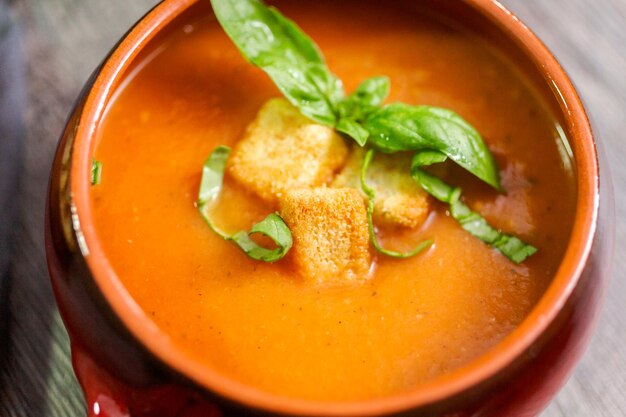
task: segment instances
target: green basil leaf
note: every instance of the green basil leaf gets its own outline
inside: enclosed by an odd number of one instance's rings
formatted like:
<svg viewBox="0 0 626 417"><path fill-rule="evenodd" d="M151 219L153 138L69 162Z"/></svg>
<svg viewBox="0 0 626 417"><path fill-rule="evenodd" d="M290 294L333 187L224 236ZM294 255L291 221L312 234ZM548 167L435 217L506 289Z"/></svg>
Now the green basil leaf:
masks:
<svg viewBox="0 0 626 417"><path fill-rule="evenodd" d="M380 76L370 78L362 82L355 91L346 98L340 102L338 107L340 118L335 127L339 131L349 136L355 140L359 146L363 147L366 143L369 136L369 131L363 127L361 123L367 118L367 116L377 110L379 105L384 101L389 92L389 78L384 76Z"/></svg>
<svg viewBox="0 0 626 417"><path fill-rule="evenodd" d="M390 89L390 79L386 76L377 76L364 80L357 88L346 100L358 103L363 106L377 107L380 106L387 97Z"/></svg>
<svg viewBox="0 0 626 417"><path fill-rule="evenodd" d="M424 150L417 153L413 156L412 163L413 166L427 166L432 165L438 163L442 163L447 160L447 156L439 151Z"/></svg>
<svg viewBox="0 0 626 417"><path fill-rule="evenodd" d="M390 88L390 81L388 77L384 76L378 76L367 79L361 83L353 93L340 102L339 107L339 112L341 116L359 121L364 121L367 116L378 109L388 95Z"/></svg>
<svg viewBox="0 0 626 417"><path fill-rule="evenodd" d="M267 7L260 0L212 0L213 9L221 25L243 54L250 62L266 72L286 98L305 115L322 124L334 126L337 121L337 106L344 96L343 86L340 80L328 70L321 53L315 43L292 21L288 19L275 9Z"/></svg>
<svg viewBox="0 0 626 417"><path fill-rule="evenodd" d="M210 229L224 239L232 241L252 259L269 262L273 262L282 259L289 251L293 243L291 232L285 222L278 214L272 213L251 228L250 232L240 231L230 235L215 226L210 216L210 210L216 202L223 187L223 180L226 163L230 153L230 148L223 146L219 146L212 152L203 165L202 177L197 202L198 209ZM268 249L261 246L252 240L250 236L257 233L268 237L278 246L274 249Z"/></svg>
<svg viewBox="0 0 626 417"><path fill-rule="evenodd" d="M232 236L232 240L249 256L254 259L269 262L273 262L284 257L292 246L292 237L289 229L283 220L278 214L272 213L263 220L252 227L249 233L242 231L238 232ZM256 233L258 233L268 237L274 241L278 247L272 250L264 248L253 241L249 236Z"/></svg>
<svg viewBox="0 0 626 417"><path fill-rule="evenodd" d="M343 118L339 120L336 126L337 130L349 136L355 140L359 146L363 147L366 143L369 136L369 132L361 126L361 124L356 121L352 119L347 118Z"/></svg>
<svg viewBox="0 0 626 417"><path fill-rule="evenodd" d="M215 203L222 189L224 173L225 172L227 160L230 154L230 148L226 146L218 146L211 154L204 163L203 167L198 199L198 207L207 207Z"/></svg>
<svg viewBox="0 0 626 417"><path fill-rule="evenodd" d="M446 159L446 155L431 150L415 154L412 162L411 173L412 177L421 185L423 189L437 199L450 205L450 212L453 218L468 232L482 241L498 250L505 256L516 263L520 263L537 251L535 247L527 244L515 236L505 234L489 225L485 219L461 201L461 189L453 187L420 168L434 163L442 162Z"/></svg>
<svg viewBox="0 0 626 417"><path fill-rule="evenodd" d="M366 176L367 170L374 156L374 149L369 149L366 153L361 167L360 180L361 188L368 198L367 207L368 230L369 230L370 239L375 249L385 255L396 258L408 258L418 254L433 244L432 240L427 240L422 242L413 250L404 253L383 248L378 241L373 221L373 215L375 204L375 193L374 189L368 186L366 180Z"/></svg>
<svg viewBox="0 0 626 417"><path fill-rule="evenodd" d="M364 81L351 95L345 98L342 83L327 67L319 48L298 26L275 9L266 7L260 0L211 0L216 15L221 25L247 59L266 72L286 98L306 116L319 123L330 126L351 137L361 146L368 144L380 152L416 151L412 168L412 176L428 192L436 198L450 205L452 216L470 233L501 251L506 256L518 264L537 250L516 238L499 232L460 201L460 189L454 188L419 168L449 158L494 188L501 190L498 171L492 156L479 133L457 114L449 110L426 106L414 106L398 103L379 108L389 92L389 79L385 77L374 77ZM229 148L219 147L206 162L197 206L212 230L224 238L234 242L252 258L270 261L282 258L292 245L291 233L279 215L271 215L253 227L249 233L242 231L230 236L214 227L206 210L214 201L221 190L224 171ZM365 182L365 173L374 153L371 149L366 154L361 173L361 185L368 198L368 220L370 237L375 248L382 253L396 257L412 256L430 245L429 240L407 254L382 249L376 238L373 217L375 193ZM249 236L254 233L261 233L273 239L279 248L271 250L258 246Z"/></svg>
<svg viewBox="0 0 626 417"><path fill-rule="evenodd" d="M385 152L435 150L439 151L470 172L496 189L501 190L497 168L490 152L477 131L457 114L449 110L427 106L412 106L400 103L395 103L386 106L371 114L362 126L370 132L369 144L380 151Z"/></svg>
<svg viewBox="0 0 626 417"><path fill-rule="evenodd" d="M100 184L101 180L102 172L102 162L95 159L92 159L91 173L90 182L92 186Z"/></svg>

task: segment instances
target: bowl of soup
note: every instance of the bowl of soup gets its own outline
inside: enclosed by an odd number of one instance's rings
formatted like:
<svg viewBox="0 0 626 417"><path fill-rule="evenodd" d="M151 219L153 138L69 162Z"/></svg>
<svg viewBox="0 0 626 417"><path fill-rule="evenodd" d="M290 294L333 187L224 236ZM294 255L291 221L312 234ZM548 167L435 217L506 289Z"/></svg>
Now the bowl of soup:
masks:
<svg viewBox="0 0 626 417"><path fill-rule="evenodd" d="M419 172L440 176L463 191L463 202L479 219L426 195L407 174L417 164L403 155L375 155L366 178L379 195L370 208L358 178L364 152L346 136L298 112L266 74L248 62L222 28L208 0L170 0L155 7L121 40L86 84L63 132L51 174L46 217L46 245L50 275L59 308L71 338L74 369L87 398L88 415L125 416L331 415L336 416L413 415L418 416L537 416L566 381L589 341L607 282L612 251L612 189L602 151L574 86L552 55L527 27L496 1L278 1L270 3L313 38L347 91L354 91L362 80L384 74L391 87L385 102L452 110L475 128L494 162L499 188L490 186L450 161ZM198 189L204 187L203 163L212 179L218 172L220 194L211 216L226 229L248 228L272 212L290 229L289 241L278 256L269 239L244 236L255 250L213 231L199 211ZM477 237L476 224L527 248L524 257L506 256L512 241ZM225 167L213 172L207 156L226 146L232 149ZM408 252L418 242L426 242L415 257L389 256Z"/></svg>

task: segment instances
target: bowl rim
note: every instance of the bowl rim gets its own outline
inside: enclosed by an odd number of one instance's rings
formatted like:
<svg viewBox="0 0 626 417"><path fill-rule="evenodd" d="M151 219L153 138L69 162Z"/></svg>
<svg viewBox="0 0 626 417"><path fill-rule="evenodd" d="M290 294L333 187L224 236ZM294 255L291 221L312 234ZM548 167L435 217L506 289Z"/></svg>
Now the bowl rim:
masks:
<svg viewBox="0 0 626 417"><path fill-rule="evenodd" d="M150 319L130 296L110 265L97 238L90 207L89 188L89 175L95 143L92 139L108 102L132 61L157 33L199 0L169 0L158 5L133 27L115 48L100 70L86 99L76 132L71 159L70 185L73 227L83 256L98 288L118 318L143 347L165 365L204 389L246 406L272 412L300 415L361 416L388 414L431 405L461 394L495 377L518 360L524 352L531 348L563 309L577 285L589 257L597 225L599 205L599 168L594 136L583 105L572 83L563 69L546 47L515 15L495 0L461 0L488 19L492 25L516 41L523 54L540 70L561 108L575 157L577 196L575 219L566 253L553 280L539 301L520 325L502 341L477 359L447 375L434 379L408 391L373 400L345 402L325 402L295 399L265 392L229 378L186 357Z"/></svg>

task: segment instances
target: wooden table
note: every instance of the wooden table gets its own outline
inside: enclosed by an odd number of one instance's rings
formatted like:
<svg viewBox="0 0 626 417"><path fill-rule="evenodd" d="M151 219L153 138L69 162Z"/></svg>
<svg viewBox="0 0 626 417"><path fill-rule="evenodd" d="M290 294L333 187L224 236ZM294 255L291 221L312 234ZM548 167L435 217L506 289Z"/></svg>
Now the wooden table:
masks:
<svg viewBox="0 0 626 417"><path fill-rule="evenodd" d="M49 286L45 263L42 237L44 200L48 173L57 138L74 99L86 78L102 57L127 28L153 4L155 0L19 0L9 2L15 17L23 26L28 86L26 157L21 193L17 196L22 215L16 226L18 235L13 262L13 284L10 297L10 355L0 369L0 416L31 417L47 416L62 417L84 416L83 400L70 367L67 337L56 310ZM596 121L611 163L616 191L617 215L626 214L626 162L626 139L626 0L503 0L504 4L517 13L552 49L575 81ZM565 388L545 412L542 417L626 417L626 282L623 278L626 262L626 225L618 222L616 255L613 280L601 322L590 349Z"/></svg>

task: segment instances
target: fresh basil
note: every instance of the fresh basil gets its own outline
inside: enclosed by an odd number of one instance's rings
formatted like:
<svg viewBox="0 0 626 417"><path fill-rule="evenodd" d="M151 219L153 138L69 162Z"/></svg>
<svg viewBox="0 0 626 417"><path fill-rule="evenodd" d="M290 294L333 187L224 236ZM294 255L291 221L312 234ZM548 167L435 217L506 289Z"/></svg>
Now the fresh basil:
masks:
<svg viewBox="0 0 626 417"><path fill-rule="evenodd" d="M230 153L230 148L223 146L218 146L211 154L204 163L197 203L198 210L211 230L226 240L232 241L251 258L267 262L274 262L283 258L288 252L292 246L293 242L291 233L284 221L278 214L272 213L263 220L253 226L249 232L239 231L231 235L216 227L210 217L210 211L218 198L223 186L223 180L226 163ZM268 249L259 245L251 239L251 235L257 233L267 236L278 246L274 249Z"/></svg>
<svg viewBox="0 0 626 417"><path fill-rule="evenodd" d="M450 214L469 233L498 250L509 259L516 263L520 263L537 251L535 247L527 244L515 236L505 234L489 225L485 219L461 201L461 189L450 186L438 178L424 171L421 167L445 161L447 156L442 153L430 151L415 154L412 162L411 175L422 187L426 191L437 199L450 205Z"/></svg>
<svg viewBox="0 0 626 417"><path fill-rule="evenodd" d="M295 23L285 17L273 8L265 6L260 0L211 0L213 9L218 20L226 32L249 61L266 72L286 98L304 114L317 122L334 127L337 121L337 105L344 98L343 84L327 67L322 55L317 46Z"/></svg>
<svg viewBox="0 0 626 417"><path fill-rule="evenodd" d="M382 76L378 76L366 80L361 83L354 92L340 102L338 107L340 118L336 125L337 130L353 138L357 143L361 147L365 146L370 135L368 130L363 127L362 123L372 112L376 111L388 95L390 82L388 77Z"/></svg>
<svg viewBox="0 0 626 417"><path fill-rule="evenodd" d="M389 94L390 86L390 81L388 77L384 76L378 76L367 79L360 84L355 91L339 103L339 113L342 118L347 118L361 122L365 120L369 114L377 110Z"/></svg>
<svg viewBox="0 0 626 417"><path fill-rule="evenodd" d="M369 146L361 174L361 185L368 198L368 217L370 237L376 249L390 256L407 257L419 252L431 243L425 242L413 251L405 254L383 249L376 239L372 217L375 196L374 190L367 186L364 175L373 155L372 149L385 153L404 151L416 151L411 174L428 193L450 205L453 217L470 233L499 250L515 262L521 262L537 250L518 239L495 230L480 216L460 201L460 191L424 171L420 167L450 159L497 190L502 190L495 161L479 133L458 114L450 110L427 106L413 106L401 103L394 103L381 107L389 92L389 79L383 76L367 79L351 94L345 98L342 82L329 70L317 45L298 26L275 9L264 5L261 0L211 0L217 18L226 32L248 60L266 72L286 98L306 116L317 122L334 128L355 140L358 146ZM251 245L248 233L237 238L222 236L235 241L243 248Z"/></svg>
<svg viewBox="0 0 626 417"><path fill-rule="evenodd" d="M414 249L408 252L400 252L386 249L382 247L378 241L373 220L373 215L375 204L375 193L374 189L368 186L366 180L366 175L367 171L375 152L373 149L369 149L365 154L361 167L360 180L361 188L368 198L367 205L367 212L368 228L371 242L375 249L385 255L396 258L408 258L418 254L433 244L432 240L427 240L422 242Z"/></svg>
<svg viewBox="0 0 626 417"><path fill-rule="evenodd" d="M427 106L412 106L401 103L395 103L386 106L374 113L365 121L364 126L370 133L368 144L383 152L435 150L441 152L458 164L496 189L501 190L497 168L492 156L480 135L473 127L453 111L445 109Z"/></svg>
<svg viewBox="0 0 626 417"><path fill-rule="evenodd" d="M369 137L369 133L360 123L355 120L348 118L341 118L335 127L338 131L347 135L354 139L357 144L362 147L366 144Z"/></svg>
<svg viewBox="0 0 626 417"><path fill-rule="evenodd" d="M92 186L100 184L101 180L102 172L102 162L92 158L92 162L90 174L90 182Z"/></svg>

